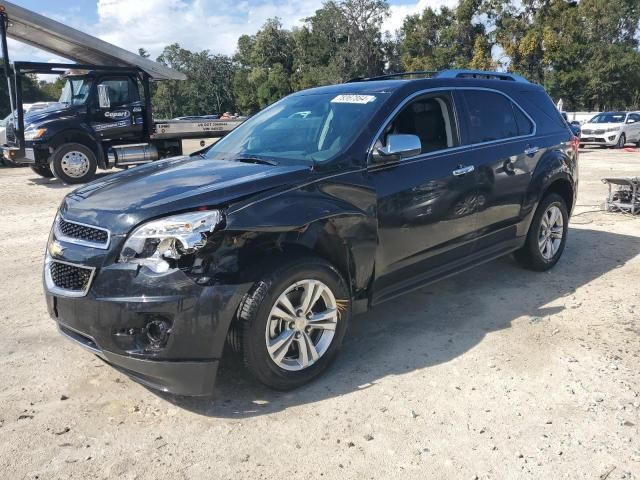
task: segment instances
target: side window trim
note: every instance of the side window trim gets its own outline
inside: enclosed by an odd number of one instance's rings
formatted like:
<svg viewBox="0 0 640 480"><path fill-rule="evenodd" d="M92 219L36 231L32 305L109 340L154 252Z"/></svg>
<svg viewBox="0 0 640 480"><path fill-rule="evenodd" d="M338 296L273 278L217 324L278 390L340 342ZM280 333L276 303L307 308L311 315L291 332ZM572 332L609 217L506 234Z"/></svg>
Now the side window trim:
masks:
<svg viewBox="0 0 640 480"><path fill-rule="evenodd" d="M516 128L516 134L503 137L491 140L476 142L471 141L471 138L465 138L468 142L465 146L479 146L508 142L534 136L536 133L536 125L532 118L527 113L515 100L508 95L502 92L493 90L489 93L495 93L500 94L508 101L510 110L512 114L514 124ZM520 130L516 115L515 108L518 108L523 115L529 120L532 128L532 132L522 135L518 132ZM470 129L471 125L469 121L469 107L468 100L466 95L461 95L461 102L463 105L466 129ZM479 89L468 88L467 91L474 91Z"/></svg>
<svg viewBox="0 0 640 480"><path fill-rule="evenodd" d="M453 116L452 120L455 124L457 134L458 146L453 147L433 152L422 153L404 160L400 164L419 159L470 148L476 146L482 146L534 137L537 135L537 125L535 121L521 105L511 96L499 90L485 87L438 87L420 90L411 94L402 101L385 119L373 138L370 144L367 155L367 166L373 165L371 159L376 143L388 126L396 117L409 103L417 98L431 94L435 94L444 92L449 94L452 100ZM463 119L459 118L460 110L457 104L459 96L453 93L459 91L480 91L497 93L505 97L523 113L531 122L533 126L533 130L531 134L477 143L462 144L463 137L460 127ZM465 121L465 126L469 123Z"/></svg>
<svg viewBox="0 0 640 480"><path fill-rule="evenodd" d="M421 153L405 159L400 163L404 163L425 157L437 156L463 148L460 130L460 124L458 118L459 114L453 92L454 88L436 88L434 89L428 89L416 92L403 100L384 120L382 128L379 129L370 147L367 157L367 165L371 165L371 156L376 144L402 111L413 102L422 98L447 97L450 106L441 112L448 115L449 123L448 128L452 130L450 133L453 146L433 151Z"/></svg>

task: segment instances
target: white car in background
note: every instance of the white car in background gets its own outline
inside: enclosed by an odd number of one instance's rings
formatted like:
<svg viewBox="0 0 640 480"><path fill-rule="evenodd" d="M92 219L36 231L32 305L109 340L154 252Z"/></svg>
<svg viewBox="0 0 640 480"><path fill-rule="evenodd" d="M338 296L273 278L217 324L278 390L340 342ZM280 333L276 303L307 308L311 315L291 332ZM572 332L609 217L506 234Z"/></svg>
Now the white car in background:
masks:
<svg viewBox="0 0 640 480"><path fill-rule="evenodd" d="M628 143L640 144L640 112L604 112L595 116L581 127L580 146L591 145L602 145L611 147L622 148Z"/></svg>

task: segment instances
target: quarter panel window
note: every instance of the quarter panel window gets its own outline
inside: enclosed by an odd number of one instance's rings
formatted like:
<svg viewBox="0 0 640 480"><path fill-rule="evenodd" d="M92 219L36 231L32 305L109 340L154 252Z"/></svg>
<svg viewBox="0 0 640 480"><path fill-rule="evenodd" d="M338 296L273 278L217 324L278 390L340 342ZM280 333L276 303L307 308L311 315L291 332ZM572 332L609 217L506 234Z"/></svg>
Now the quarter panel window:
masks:
<svg viewBox="0 0 640 480"><path fill-rule="evenodd" d="M533 134L534 126L530 119L528 118L518 106L512 103L513 112L514 112L517 125L518 129L518 134L523 136Z"/></svg>
<svg viewBox="0 0 640 480"><path fill-rule="evenodd" d="M467 109L467 115L469 127L469 142L473 144L510 138L532 133L533 126L523 113L506 97L500 94L486 91L465 91L464 96ZM518 113L522 117L519 124L516 118Z"/></svg>

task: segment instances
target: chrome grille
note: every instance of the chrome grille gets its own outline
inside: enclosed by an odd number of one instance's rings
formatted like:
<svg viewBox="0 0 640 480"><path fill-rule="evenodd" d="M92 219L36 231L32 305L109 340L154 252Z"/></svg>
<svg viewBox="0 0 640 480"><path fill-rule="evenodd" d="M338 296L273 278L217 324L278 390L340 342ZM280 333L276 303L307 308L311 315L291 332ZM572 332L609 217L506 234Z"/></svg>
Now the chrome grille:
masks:
<svg viewBox="0 0 640 480"><path fill-rule="evenodd" d="M108 248L110 233L108 230L102 228L76 222L69 221L58 215L55 224L55 229L56 237L61 240L86 246L104 249Z"/></svg>
<svg viewBox="0 0 640 480"><path fill-rule="evenodd" d="M49 257L45 263L45 280L49 291L62 295L73 296L85 296L89 288L95 272L95 268L82 266L56 260Z"/></svg>
<svg viewBox="0 0 640 480"><path fill-rule="evenodd" d="M582 133L588 135L589 135L593 134L593 130L589 129L582 129Z"/></svg>

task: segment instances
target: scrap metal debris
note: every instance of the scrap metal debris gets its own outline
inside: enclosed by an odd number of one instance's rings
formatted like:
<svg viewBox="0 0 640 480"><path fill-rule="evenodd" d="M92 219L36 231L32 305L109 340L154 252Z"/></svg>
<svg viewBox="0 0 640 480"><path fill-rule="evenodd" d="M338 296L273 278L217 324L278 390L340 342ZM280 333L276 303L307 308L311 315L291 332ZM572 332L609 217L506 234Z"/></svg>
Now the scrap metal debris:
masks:
<svg viewBox="0 0 640 480"><path fill-rule="evenodd" d="M606 201L606 207L607 211L629 213L633 215L640 212L640 177L613 177L609 178L603 178L602 182L608 185L608 195Z"/></svg>

